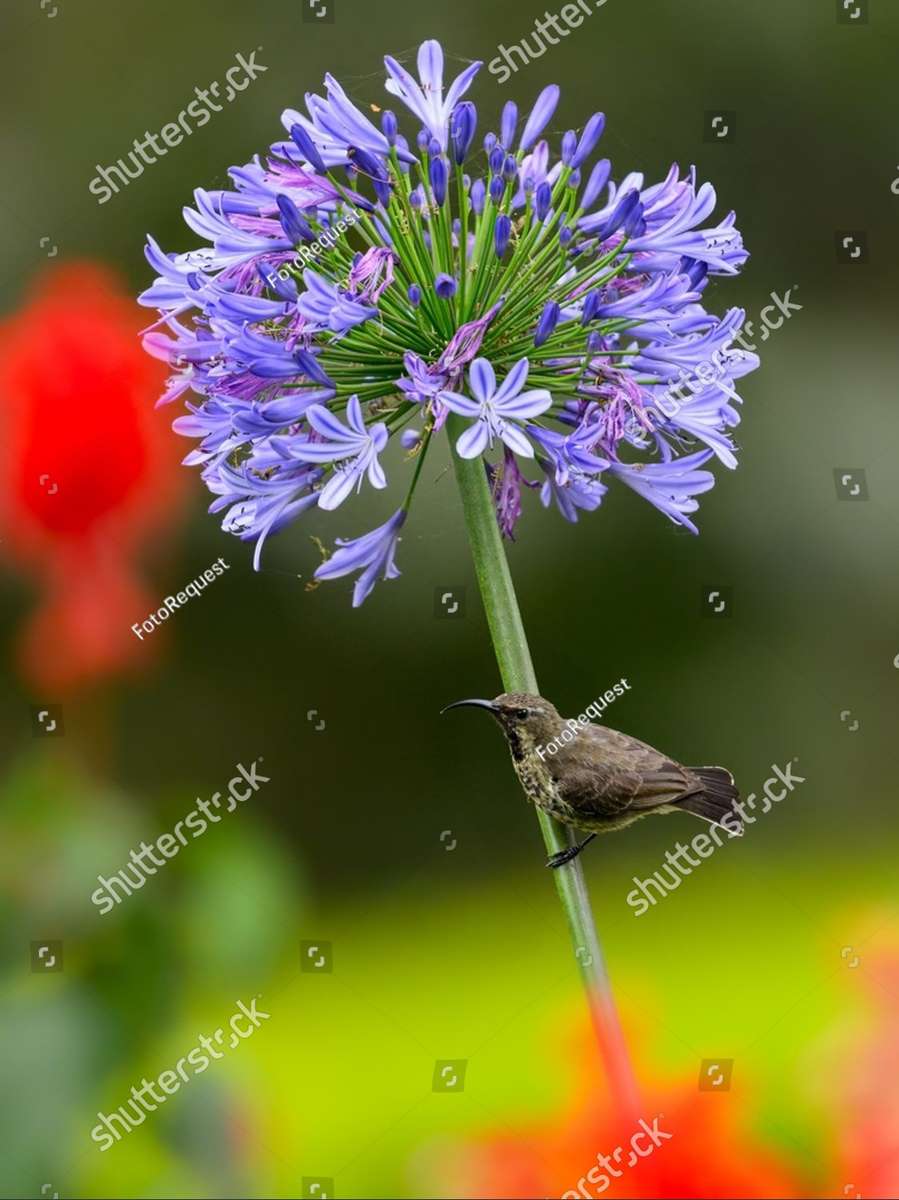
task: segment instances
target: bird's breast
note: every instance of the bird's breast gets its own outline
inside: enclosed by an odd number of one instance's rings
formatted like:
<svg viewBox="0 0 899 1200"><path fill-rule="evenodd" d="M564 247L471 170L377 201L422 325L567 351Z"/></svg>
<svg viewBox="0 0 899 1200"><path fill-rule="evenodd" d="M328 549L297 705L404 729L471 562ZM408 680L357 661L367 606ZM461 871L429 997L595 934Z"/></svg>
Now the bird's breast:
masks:
<svg viewBox="0 0 899 1200"><path fill-rule="evenodd" d="M547 768L537 756L526 755L518 759L513 756L513 765L523 789L530 800L538 807L561 820L570 819L570 809L561 796L558 786Z"/></svg>

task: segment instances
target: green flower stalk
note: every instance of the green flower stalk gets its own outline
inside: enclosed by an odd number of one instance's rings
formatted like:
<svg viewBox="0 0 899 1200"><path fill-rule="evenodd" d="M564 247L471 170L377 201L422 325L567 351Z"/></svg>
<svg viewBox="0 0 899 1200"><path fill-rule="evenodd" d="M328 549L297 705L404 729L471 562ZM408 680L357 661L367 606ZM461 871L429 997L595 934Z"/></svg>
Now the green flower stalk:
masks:
<svg viewBox="0 0 899 1200"><path fill-rule="evenodd" d="M495 516L491 492L481 465L454 454L453 460L471 546L473 560L504 691L540 694L511 576ZM638 1092L596 929L579 858L553 872L587 998L591 1019L613 1093L622 1115L639 1116ZM538 808L537 817L546 848L550 856L571 845L566 827Z"/></svg>

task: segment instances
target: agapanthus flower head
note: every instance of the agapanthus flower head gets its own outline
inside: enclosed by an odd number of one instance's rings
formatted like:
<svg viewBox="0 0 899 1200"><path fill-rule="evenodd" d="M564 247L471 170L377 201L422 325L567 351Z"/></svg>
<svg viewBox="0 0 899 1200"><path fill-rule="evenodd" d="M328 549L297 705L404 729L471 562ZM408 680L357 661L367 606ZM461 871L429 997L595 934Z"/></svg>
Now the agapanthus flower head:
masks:
<svg viewBox="0 0 899 1200"><path fill-rule="evenodd" d="M386 89L410 114L382 111L379 126L329 74L322 95L308 94L305 114L288 108L281 118L288 137L275 141L264 156L230 171L232 188L197 193L185 220L208 246L168 256L150 238L146 255L158 278L140 299L162 315L147 336L148 350L168 357L173 376L163 400L195 393L174 428L199 442L184 461L200 467L225 529L256 543L256 565L266 538L314 509L329 511L389 485L381 457L392 437L402 441L398 470L409 474L401 506L370 534L343 541L315 573L322 580L362 570L354 595L361 603L379 576L393 578L397 542L432 440L447 435L459 456L484 459L503 535L511 537L528 487L569 520L597 508L619 483L631 488L672 520L695 532L696 497L714 485L709 461L736 466L732 435L740 416L735 381L758 364L754 355L734 349L744 314L738 308L716 317L701 303L710 276L735 274L747 257L732 214L714 221L715 190L674 166L662 181L647 185L638 172L613 181L609 159L592 161L601 143L606 117L594 112L579 130L545 136L560 99L558 86L546 86L529 109L509 100L491 130L467 96L480 62L445 82L443 50L429 40L419 48L416 76L388 55Z"/></svg>

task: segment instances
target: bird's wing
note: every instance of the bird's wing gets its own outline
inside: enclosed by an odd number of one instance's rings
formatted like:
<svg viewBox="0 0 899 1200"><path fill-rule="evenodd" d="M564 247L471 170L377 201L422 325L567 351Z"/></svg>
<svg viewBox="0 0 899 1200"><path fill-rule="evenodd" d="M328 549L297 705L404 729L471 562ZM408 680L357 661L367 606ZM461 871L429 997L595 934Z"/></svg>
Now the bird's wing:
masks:
<svg viewBox="0 0 899 1200"><path fill-rule="evenodd" d="M558 752L559 768L557 783L563 799L577 811L589 816L613 817L627 810L646 810L673 802L700 789L698 782L686 769L639 740L606 727L590 725Z"/></svg>

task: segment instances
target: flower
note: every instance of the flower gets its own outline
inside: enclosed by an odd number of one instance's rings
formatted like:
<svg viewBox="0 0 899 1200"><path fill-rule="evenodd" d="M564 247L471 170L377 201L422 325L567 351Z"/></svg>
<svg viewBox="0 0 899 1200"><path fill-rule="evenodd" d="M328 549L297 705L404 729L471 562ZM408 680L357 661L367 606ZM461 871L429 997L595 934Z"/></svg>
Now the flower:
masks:
<svg viewBox="0 0 899 1200"><path fill-rule="evenodd" d="M640 463L633 465L615 463L610 466L610 472L676 522L682 524L695 534L697 529L687 515L699 508L695 496L714 487L714 477L711 472L698 469L712 457L712 451L702 451L667 463Z"/></svg>
<svg viewBox="0 0 899 1200"><path fill-rule="evenodd" d="M469 383L475 399L449 391L439 392L439 399L451 410L476 422L457 439L456 450L462 458L477 458L497 436L511 450L524 457L533 457L534 451L527 437L513 422L540 415L552 405L552 397L547 389L538 389L522 393L530 365L526 358L519 361L498 389L493 368L488 359L478 357L471 365Z"/></svg>
<svg viewBox="0 0 899 1200"><path fill-rule="evenodd" d="M305 463L339 462L341 466L331 477L318 496L318 506L325 510L336 509L349 494L356 483L360 488L365 472L372 486L380 490L388 485L377 456L386 446L389 436L386 425L379 422L367 430L357 395L352 395L347 408L349 427L345 426L326 408L320 405L312 405L305 413L307 422L325 441L294 442L291 447L291 453Z"/></svg>
<svg viewBox="0 0 899 1200"><path fill-rule="evenodd" d="M369 302L376 304L383 292L390 286L394 278L394 270L393 266L394 256L391 251L383 248L374 248L361 255L350 271L348 278L350 289L357 295Z"/></svg>
<svg viewBox="0 0 899 1200"><path fill-rule="evenodd" d="M488 463L488 474L494 498L498 522L503 536L514 541L514 531L522 510L521 493L522 483L533 488L539 485L526 481L521 473L514 453L505 446L503 463L495 467Z"/></svg>
<svg viewBox="0 0 899 1200"><path fill-rule="evenodd" d="M652 1200L679 1200L702 1197L726 1197L730 1200L783 1199L819 1194L810 1175L769 1140L755 1132L746 1093L733 1093L729 1103L721 1104L721 1095L698 1091L694 1080L651 1079L643 1088L640 1109L632 1118L623 1113L605 1087L597 1087L591 1076L593 1058L586 1031L579 1032L568 1053L554 1058L553 1072L569 1057L575 1063L575 1081L571 1097L561 1109L540 1118L501 1124L437 1146L422 1162L420 1194L427 1194L438 1178L445 1193L462 1197L530 1198L555 1196L568 1200L602 1196Z"/></svg>
<svg viewBox="0 0 899 1200"><path fill-rule="evenodd" d="M355 585L353 595L353 607L359 607L370 593L379 573L386 579L397 578L400 573L394 562L399 533L407 513L401 508L383 525L367 534L353 540L337 539L338 550L315 571L315 580L325 580L340 577L359 570L363 572Z"/></svg>
<svg viewBox="0 0 899 1200"><path fill-rule="evenodd" d="M43 692L60 695L145 663L151 650L134 638L130 623L158 605L141 582L136 559L143 542L176 514L183 485L176 440L151 402L167 384L165 367L142 352L138 338L142 315L120 282L99 266L86 261L47 272L21 309L0 324L0 388L4 402L5 432L0 457L0 538L5 553L36 581L40 600L19 641L19 659L24 672ZM188 387L192 371L203 369L186 361L168 392L173 397ZM53 353L48 355L48 337L52 337Z"/></svg>
<svg viewBox="0 0 899 1200"><path fill-rule="evenodd" d="M386 89L414 118L404 135L400 113L381 111L380 126L327 74L323 94L307 94L305 114L288 107L280 118L287 134L246 165L230 169L231 188L197 192L184 218L206 247L167 255L151 237L145 254L157 277L140 300L161 314L144 338L149 353L167 360L173 373L160 401L187 404L174 429L199 443L184 462L199 467L226 530L255 543L255 567L267 537L315 509L328 512L352 499L366 477L377 491L388 484L381 453L415 421L415 452L396 461L412 475L399 513L408 514L429 444L446 432L461 457L485 459L501 531L511 538L527 487L572 522L623 483L694 534L698 496L714 484L710 460L734 468L741 401L735 382L758 365L757 357L735 347L745 315L739 307L715 316L702 303L711 277L737 273L747 256L732 213L716 220L714 188L675 166L655 184L634 172L614 180L609 159L593 161L606 124L598 111L552 146L544 135L559 105L560 89L551 83L522 114L513 100L480 139L477 107L464 98L481 64L471 63L444 89L444 51L430 39L417 52L417 77L388 55ZM386 525L340 547L319 578L335 578L356 554L375 554L354 594L364 598L378 574L392 579L395 537L382 557Z"/></svg>
<svg viewBox="0 0 899 1200"><path fill-rule="evenodd" d="M359 302L348 293L342 292L339 287L311 269L304 271L303 281L307 289L297 300L297 310L319 331L329 330L339 335L345 334L355 326L361 324L377 315L377 308Z"/></svg>
<svg viewBox="0 0 899 1200"><path fill-rule="evenodd" d="M778 1149L762 1142L747 1129L747 1116L742 1110L724 1109L715 1096L684 1084L658 1088L645 1102L640 1121L624 1122L597 1095L587 1095L579 1108L537 1125L511 1131L498 1130L471 1147L455 1147L451 1162L439 1165L459 1174L453 1195L509 1199L556 1195L566 1200L600 1195L607 1189L610 1197L628 1197L632 1200L682 1200L686 1197L727 1197L731 1200L786 1200L814 1194L803 1175ZM641 1159L632 1149L630 1139L636 1134Z"/></svg>
<svg viewBox="0 0 899 1200"><path fill-rule="evenodd" d="M817 1121L827 1118L832 1132L828 1140L831 1178L852 1181L852 1187L844 1186L842 1195L873 1197L899 1195L899 1022L896 999L899 989L899 924L894 906L862 908L855 905L835 915L841 927L848 921L865 932L861 971L844 972L839 1020L803 1054L802 1088L815 1105ZM860 960L854 957L846 964L858 966Z"/></svg>
<svg viewBox="0 0 899 1200"><path fill-rule="evenodd" d="M443 97L443 52L438 42L430 39L421 45L418 55L418 69L421 82L421 87L396 60L389 56L384 59L390 77L386 83L387 90L402 100L415 114L439 145L440 150L446 151L450 116L457 103L466 92L482 63L472 63L451 85L445 101Z"/></svg>

